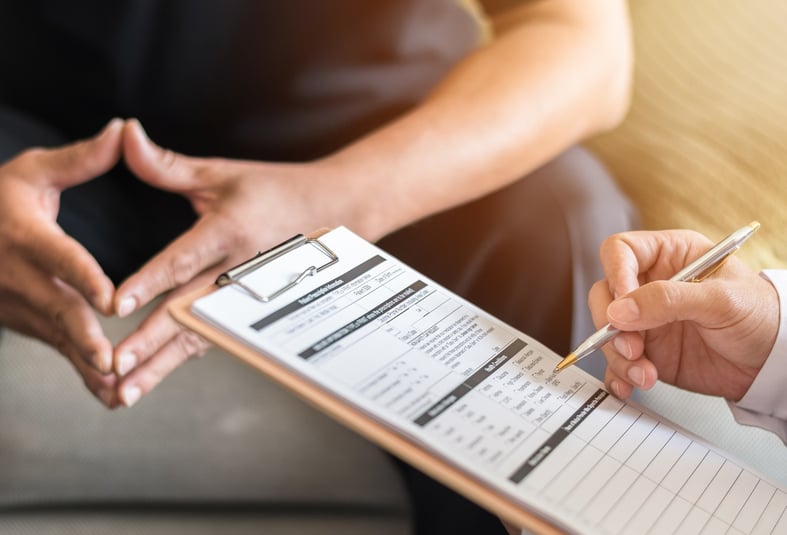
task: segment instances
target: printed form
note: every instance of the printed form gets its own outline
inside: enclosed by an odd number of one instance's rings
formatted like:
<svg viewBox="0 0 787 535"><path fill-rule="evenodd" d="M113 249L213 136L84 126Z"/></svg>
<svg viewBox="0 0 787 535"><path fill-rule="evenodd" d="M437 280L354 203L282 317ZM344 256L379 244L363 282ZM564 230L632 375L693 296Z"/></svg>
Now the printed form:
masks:
<svg viewBox="0 0 787 535"><path fill-rule="evenodd" d="M255 299L238 286L226 286L196 301L192 311L415 442L568 532L609 534L716 533L787 533L787 494L785 490L667 421L610 396L596 379L574 366L556 375L553 370L561 356L445 289L344 228L337 228L319 239L338 255L339 261L266 304ZM325 258L317 248L304 245L245 276L243 282L260 293L275 291L311 265L324 264Z"/></svg>

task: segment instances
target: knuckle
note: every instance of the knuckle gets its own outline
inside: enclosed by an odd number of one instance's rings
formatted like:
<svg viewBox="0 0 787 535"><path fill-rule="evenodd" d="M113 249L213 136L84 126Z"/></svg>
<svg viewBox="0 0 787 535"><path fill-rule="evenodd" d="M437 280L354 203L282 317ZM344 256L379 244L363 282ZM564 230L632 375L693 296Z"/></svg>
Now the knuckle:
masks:
<svg viewBox="0 0 787 535"><path fill-rule="evenodd" d="M657 306L657 308L667 312L669 321L677 321L680 312L677 305L680 301L680 290L679 286L669 281L656 281L651 284L653 297L656 302L652 304Z"/></svg>
<svg viewBox="0 0 787 535"><path fill-rule="evenodd" d="M132 347L127 347L127 349L135 354L139 360L137 364L151 357L157 353L161 347L161 342L153 338L147 336L143 336L135 340Z"/></svg>
<svg viewBox="0 0 787 535"><path fill-rule="evenodd" d="M167 343L174 339L175 335L175 330L167 330L158 333L156 329L150 330L150 325L144 325L135 333L123 343L123 352L127 351L133 353L137 359L137 364L141 363L155 357Z"/></svg>
<svg viewBox="0 0 787 535"><path fill-rule="evenodd" d="M187 357L201 355L205 350L208 344L201 337L192 331L183 330L176 336L177 344L182 353Z"/></svg>
<svg viewBox="0 0 787 535"><path fill-rule="evenodd" d="M674 305L678 300L679 295L677 290L676 285L663 282L660 281L657 287L660 291L660 296L662 301L665 306L669 307Z"/></svg>
<svg viewBox="0 0 787 535"><path fill-rule="evenodd" d="M172 287L180 286L187 283L193 278L193 274L197 271L199 263L199 253L193 250L186 252L179 252L171 257L168 264L169 279Z"/></svg>
<svg viewBox="0 0 787 535"><path fill-rule="evenodd" d="M67 254L60 254L54 261L51 267L54 273L58 275L61 279L69 270L70 266L69 259Z"/></svg>
<svg viewBox="0 0 787 535"><path fill-rule="evenodd" d="M241 251L251 247L247 235L237 229L242 228L244 225L239 224L231 214L223 213L216 213L212 215L212 223L218 232L222 237L217 244L217 252L222 256L226 256L235 251Z"/></svg>
<svg viewBox="0 0 787 535"><path fill-rule="evenodd" d="M167 169L173 169L177 164L178 159L177 155L173 150L167 149L162 148L160 154L160 162L163 167Z"/></svg>
<svg viewBox="0 0 787 535"><path fill-rule="evenodd" d="M265 250L265 247L255 247L253 243L243 234L237 231L229 231L226 235L226 239L223 239L220 245L221 251L224 255L229 255L239 251L243 257L252 255L260 250Z"/></svg>
<svg viewBox="0 0 787 535"><path fill-rule="evenodd" d="M713 289L713 293L714 309L723 317L725 321L730 322L738 315L741 310L746 310L749 308L745 303L746 298L744 294L740 292L740 288L736 288L723 284L707 285Z"/></svg>
<svg viewBox="0 0 787 535"><path fill-rule="evenodd" d="M66 312L63 308L59 306L49 308L51 318L55 326L60 330L64 329L65 326Z"/></svg>

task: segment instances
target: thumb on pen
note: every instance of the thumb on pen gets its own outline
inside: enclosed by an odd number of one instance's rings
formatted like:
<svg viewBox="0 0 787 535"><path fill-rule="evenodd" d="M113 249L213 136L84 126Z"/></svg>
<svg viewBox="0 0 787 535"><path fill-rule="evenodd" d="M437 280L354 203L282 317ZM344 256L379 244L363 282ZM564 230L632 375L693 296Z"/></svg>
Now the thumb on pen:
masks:
<svg viewBox="0 0 787 535"><path fill-rule="evenodd" d="M653 329L671 323L683 321L691 321L709 328L723 326L733 306L729 294L715 281L708 281L701 284L696 283L661 280L648 283L626 295L611 302L607 309L607 320L615 327L624 331L637 331Z"/></svg>

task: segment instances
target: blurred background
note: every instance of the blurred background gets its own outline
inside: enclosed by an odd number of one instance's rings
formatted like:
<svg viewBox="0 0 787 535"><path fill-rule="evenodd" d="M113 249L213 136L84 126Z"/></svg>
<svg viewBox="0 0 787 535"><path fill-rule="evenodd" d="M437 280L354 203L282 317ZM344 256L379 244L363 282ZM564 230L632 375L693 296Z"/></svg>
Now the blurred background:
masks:
<svg viewBox="0 0 787 535"><path fill-rule="evenodd" d="M619 128L589 141L586 145L601 157L639 208L646 229L682 227L698 230L715 240L755 219L763 223L760 231L738 254L754 268L783 267L787 264L787 96L787 2L780 0L631 0L630 5L635 45L635 73L633 99L628 117Z"/></svg>

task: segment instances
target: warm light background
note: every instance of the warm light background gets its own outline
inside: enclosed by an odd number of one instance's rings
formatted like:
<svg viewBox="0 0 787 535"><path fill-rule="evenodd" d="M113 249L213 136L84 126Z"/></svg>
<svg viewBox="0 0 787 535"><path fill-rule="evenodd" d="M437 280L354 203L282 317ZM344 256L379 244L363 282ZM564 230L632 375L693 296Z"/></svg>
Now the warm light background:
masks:
<svg viewBox="0 0 787 535"><path fill-rule="evenodd" d="M760 220L763 228L737 253L754 268L787 266L787 2L782 0L630 0L636 55L634 95L629 115L621 127L586 144L600 155L641 210L644 226L651 229L679 227L697 229L715 240L752 220Z"/></svg>

